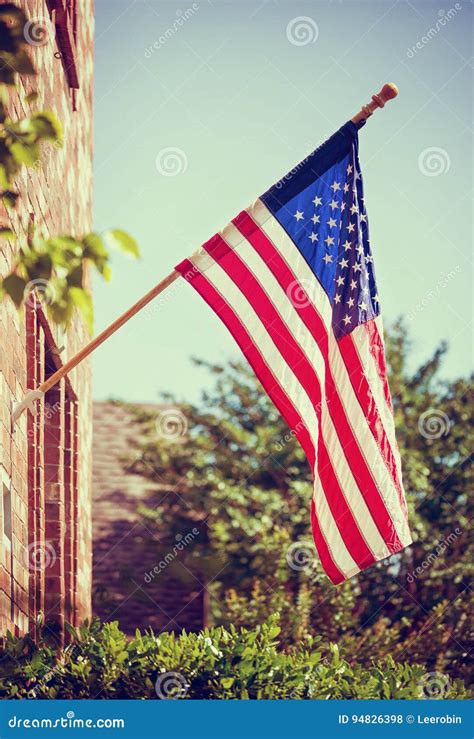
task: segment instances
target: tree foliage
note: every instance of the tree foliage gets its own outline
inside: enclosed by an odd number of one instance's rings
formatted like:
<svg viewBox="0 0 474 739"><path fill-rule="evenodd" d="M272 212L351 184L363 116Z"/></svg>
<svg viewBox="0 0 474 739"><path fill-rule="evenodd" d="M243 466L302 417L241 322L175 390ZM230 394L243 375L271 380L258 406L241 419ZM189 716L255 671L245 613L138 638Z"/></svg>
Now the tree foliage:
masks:
<svg viewBox="0 0 474 739"><path fill-rule="evenodd" d="M472 506L467 493L473 483L468 449L472 448L472 421L469 415L473 388L468 378L442 382L438 377L446 347L442 345L422 367L409 371L410 343L402 323L393 327L387 342L390 377L414 545L335 588L324 575L314 552L308 511L312 488L310 471L301 449L250 371L240 364L208 367L215 377L215 388L203 396L201 404L181 404L174 398L166 397L186 418L187 435L155 433L161 422L149 413L136 413L148 435L134 471L180 492L178 496L160 496L143 512L149 528L183 535L190 527L190 515L201 520L202 533L182 554L184 565L209 583L214 623L252 627L276 611L280 612L283 644L295 644L303 637L316 634L339 643L342 652L350 662L355 655L368 666L372 659L391 655L471 680L468 655L473 636L469 616L472 598L468 579L472 571L473 549L469 534Z"/></svg>
<svg viewBox="0 0 474 739"><path fill-rule="evenodd" d="M135 638L128 640L115 622L102 624L97 620L76 630L70 627L72 642L59 654L46 629L36 644L28 637L16 638L9 634L0 662L0 698L73 699L319 699L390 699L431 698L434 689L441 698L465 698L466 692L461 681L445 681L442 676L427 674L424 667L395 661L390 657L366 667L349 663L341 657L337 644L323 644L320 637L308 637L290 649L281 650L278 617L274 616L252 629L215 627L196 634L166 632L156 635L150 631L143 633L137 630Z"/></svg>
<svg viewBox="0 0 474 739"><path fill-rule="evenodd" d="M117 249L135 258L139 256L138 246L130 235L119 229L111 229L100 234L94 233L78 236L65 235L46 238L29 223L22 236L14 233L11 221L0 224L0 237L18 243L16 258L12 271L0 281L0 298L8 296L19 309L31 290L39 292L53 321L64 326L68 326L76 308L80 312L90 331L92 330L93 308L91 296L87 288L85 278L89 266L93 266L104 279L110 279L110 249ZM17 205L20 194L15 185L15 179L23 167L38 169L46 147L60 148L63 143L62 125L51 111L42 110L16 120L9 112L13 95L20 92L22 77L34 78L36 71L30 56L25 30L28 20L24 10L11 3L0 5L0 199L10 212ZM26 105L31 107L37 100L36 92L31 92L23 97Z"/></svg>

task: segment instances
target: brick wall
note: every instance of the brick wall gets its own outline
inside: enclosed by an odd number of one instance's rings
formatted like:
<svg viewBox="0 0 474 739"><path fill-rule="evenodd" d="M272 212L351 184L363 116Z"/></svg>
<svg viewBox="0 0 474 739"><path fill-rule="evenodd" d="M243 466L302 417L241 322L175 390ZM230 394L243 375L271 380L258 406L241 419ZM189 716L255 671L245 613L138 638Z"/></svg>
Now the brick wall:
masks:
<svg viewBox="0 0 474 739"><path fill-rule="evenodd" d="M164 527L151 532L140 510L142 506L154 508L165 498L168 502L177 495L174 489L132 473L131 466L139 455L140 428L129 408L109 402L93 402L93 477L92 484L93 506L93 610L104 620L118 620L122 629L133 636L136 628L173 631L197 631L208 623L208 595L206 586L199 575L184 564L179 553L174 556L176 541ZM200 519L190 519L183 536L194 529L202 534L201 529L207 527ZM157 575L152 572L164 555L168 555L166 570ZM158 414L160 406L149 404L135 408Z"/></svg>
<svg viewBox="0 0 474 739"><path fill-rule="evenodd" d="M48 376L89 340L87 333L78 317L65 335L49 322L40 296L31 294L21 315L8 300L0 304L0 389L1 393L0 466L2 493L0 508L0 635L8 629L20 634L33 626L40 613L62 636L65 619L76 624L90 613L91 563L91 507L90 503L91 453L91 401L90 366L84 362L39 403L37 415L24 414L13 435L10 428L10 406ZM35 26L30 26L31 55L39 74L25 85L12 103L12 114L21 117L29 112L23 96L34 88L40 95L35 107L53 110L64 127L64 148L47 150L38 167L23 173L17 183L21 197L13 221L13 229L20 238L31 220L47 235L67 233L81 235L91 229L92 197L92 164L93 1L86 0L76 3L69 0L22 0L21 4L33 23L39 19L46 19L47 36L36 46ZM2 243L0 254L0 271L3 276L11 269L18 243ZM1 212L4 223L9 216Z"/></svg>

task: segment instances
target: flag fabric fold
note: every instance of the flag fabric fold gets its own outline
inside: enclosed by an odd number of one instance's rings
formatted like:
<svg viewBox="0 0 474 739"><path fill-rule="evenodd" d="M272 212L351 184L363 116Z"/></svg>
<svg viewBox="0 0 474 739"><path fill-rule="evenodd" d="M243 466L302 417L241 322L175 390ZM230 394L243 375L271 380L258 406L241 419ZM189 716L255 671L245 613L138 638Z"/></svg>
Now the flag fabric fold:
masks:
<svg viewBox="0 0 474 739"><path fill-rule="evenodd" d="M316 548L324 570L335 585L397 552L411 543L385 358L382 327L359 160L357 127L349 121L340 130L176 268L217 314L230 331L269 396L294 433L305 452L314 475L314 491L311 503L311 523Z"/></svg>

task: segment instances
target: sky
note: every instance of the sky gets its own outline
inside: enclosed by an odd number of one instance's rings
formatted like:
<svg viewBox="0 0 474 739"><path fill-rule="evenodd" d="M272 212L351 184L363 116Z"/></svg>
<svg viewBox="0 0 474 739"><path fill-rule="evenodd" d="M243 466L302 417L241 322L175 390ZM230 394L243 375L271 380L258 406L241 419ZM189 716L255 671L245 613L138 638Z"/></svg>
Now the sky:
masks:
<svg viewBox="0 0 474 739"><path fill-rule="evenodd" d="M95 95L95 228L121 227L138 240L142 255L139 263L114 255L112 282L94 281L96 331L100 331L224 225L356 113L385 82L395 82L401 91L397 99L375 113L360 132L359 150L378 286L385 325L403 315L413 341L411 367L425 360L442 340L450 342L442 373L448 378L466 374L472 365L471 167L472 51L472 6L470 2L377 2L219 1L96 0ZM191 355L216 363L238 357L240 352L220 320L184 280L179 280L94 353L94 398L118 398L138 402L159 402L161 392L174 393L179 400L196 401L211 381L206 370L192 366Z"/></svg>

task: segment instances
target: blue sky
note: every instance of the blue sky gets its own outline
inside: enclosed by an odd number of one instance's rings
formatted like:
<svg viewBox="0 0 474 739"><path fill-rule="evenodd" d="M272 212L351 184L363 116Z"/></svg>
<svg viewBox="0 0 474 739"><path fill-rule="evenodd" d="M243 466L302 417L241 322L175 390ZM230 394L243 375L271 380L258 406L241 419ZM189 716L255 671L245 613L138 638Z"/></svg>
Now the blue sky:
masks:
<svg viewBox="0 0 474 739"><path fill-rule="evenodd" d="M467 372L471 364L471 148L471 47L472 3L406 2L256 2L96 0L95 105L95 228L126 228L139 242L143 257L137 264L117 255L111 284L94 281L96 330L101 330L202 243L351 117L388 80L400 86L400 96L372 117L360 133L360 155L379 291L385 323L405 314L413 340L412 364L422 361L445 338L451 345L443 370L450 378ZM206 371L191 366L190 355L218 362L239 354L227 330L187 284L178 282L94 353L94 397L150 402L158 400L160 391L173 392L181 398L196 400L209 381Z"/></svg>

